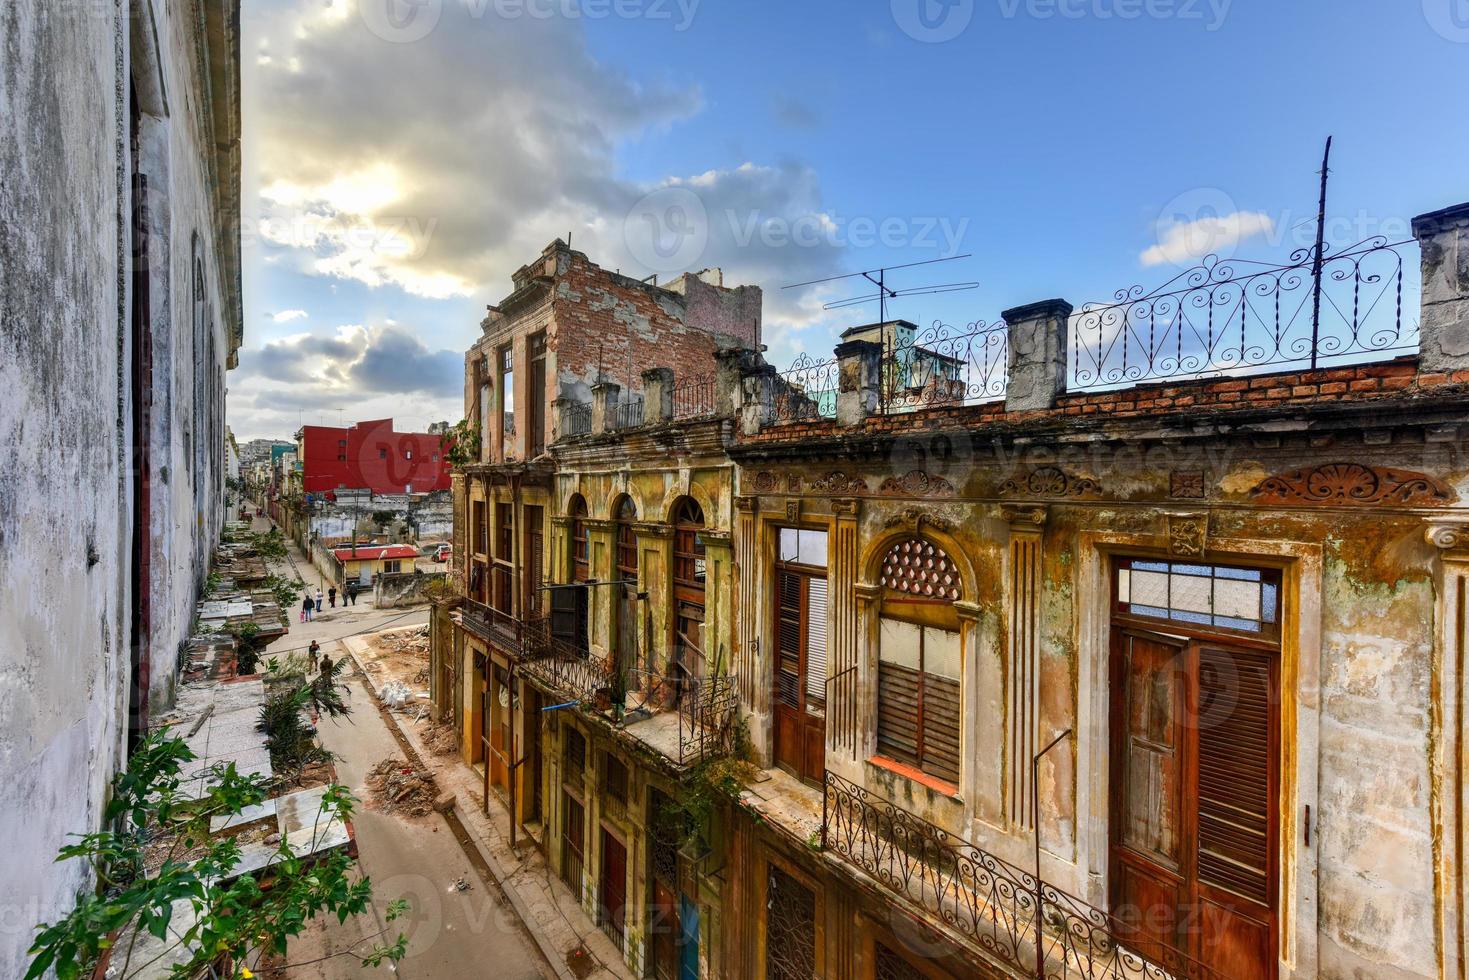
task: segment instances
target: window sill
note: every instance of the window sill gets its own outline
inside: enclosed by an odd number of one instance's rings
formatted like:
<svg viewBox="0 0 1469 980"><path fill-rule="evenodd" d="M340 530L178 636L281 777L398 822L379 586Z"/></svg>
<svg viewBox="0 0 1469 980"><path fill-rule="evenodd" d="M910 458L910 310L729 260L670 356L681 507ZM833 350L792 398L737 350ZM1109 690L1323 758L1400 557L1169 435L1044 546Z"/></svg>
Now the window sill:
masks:
<svg viewBox="0 0 1469 980"><path fill-rule="evenodd" d="M867 762L876 767L893 773L920 784L932 791L962 803L959 793L959 787L926 773L912 766L880 756L875 755L868 758Z"/></svg>

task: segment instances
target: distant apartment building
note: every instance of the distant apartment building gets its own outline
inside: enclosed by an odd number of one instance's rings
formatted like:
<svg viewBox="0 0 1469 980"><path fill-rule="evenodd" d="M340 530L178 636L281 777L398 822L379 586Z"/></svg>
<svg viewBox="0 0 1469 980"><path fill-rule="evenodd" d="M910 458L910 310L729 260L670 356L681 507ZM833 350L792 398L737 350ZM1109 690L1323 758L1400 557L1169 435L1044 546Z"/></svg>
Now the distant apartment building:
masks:
<svg viewBox="0 0 1469 980"><path fill-rule="evenodd" d="M9 3L0 15L0 74L5 112L0 115L0 320L0 439L8 449L0 463L0 533L6 548L0 571L0 777L8 799L0 814L7 913L0 934L0 977L24 976L35 924L65 915L76 895L92 887L81 862L53 863L69 835L102 830L110 780L126 763L130 747L171 703L179 658L226 513L225 379L241 343L239 0L172 3L120 0L103 4Z"/></svg>
<svg viewBox="0 0 1469 980"><path fill-rule="evenodd" d="M370 490L379 494L411 494L445 491L450 488L449 465L445 462L441 434L396 432L391 419L358 422L350 427L304 426L297 434L297 458L301 465L301 488L304 493L332 495L337 489Z"/></svg>

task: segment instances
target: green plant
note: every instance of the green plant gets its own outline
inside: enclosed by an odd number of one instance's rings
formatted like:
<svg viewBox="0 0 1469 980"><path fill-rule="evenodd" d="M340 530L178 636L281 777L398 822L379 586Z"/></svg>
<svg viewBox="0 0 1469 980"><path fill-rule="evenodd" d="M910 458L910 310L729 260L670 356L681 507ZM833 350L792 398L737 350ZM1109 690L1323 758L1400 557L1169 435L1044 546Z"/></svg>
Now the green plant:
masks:
<svg viewBox="0 0 1469 980"><path fill-rule="evenodd" d="M104 952L112 952L108 976L130 980L156 964L132 962L137 937L147 933L166 944L166 953L180 958L169 974L177 980L248 976L265 952L284 957L290 939L300 934L308 921L327 913L341 921L371 914L372 883L354 872L354 862L340 849L306 860L296 857L284 839L266 869L235 875L243 850L234 838L209 836L211 818L236 815L266 799L269 788L263 776L239 774L234 765L212 767L209 790L197 800L180 792L185 766L196 758L181 738L155 730L136 747L126 770L114 776L102 824L112 829L78 836L60 851L57 861L86 861L97 882L97 891L79 896L73 909L59 920L41 925L29 952L32 959L25 978L31 980L54 974L60 980L75 980L94 971ZM382 944L386 930L377 930L343 954L368 966L400 961L407 953L406 936ZM355 803L343 786L330 786L322 797L320 816L348 819ZM173 921L173 906L181 900L190 903L196 913L191 923ZM394 901L384 917L391 923L403 915L408 906ZM145 854L162 855L163 861L145 860Z"/></svg>
<svg viewBox="0 0 1469 980"><path fill-rule="evenodd" d="M396 518L396 513L392 511L377 511L372 513L371 518L371 522L376 525L380 532L385 530L388 526L392 524Z"/></svg>
<svg viewBox="0 0 1469 980"><path fill-rule="evenodd" d="M268 561L284 561L287 556L287 547L283 533L278 527L273 527L262 533L254 533L249 536L251 545L262 558Z"/></svg>
<svg viewBox="0 0 1469 980"><path fill-rule="evenodd" d="M274 600L283 612L293 607L300 600L304 587L303 583L272 574L265 579L265 587L272 592Z"/></svg>
<svg viewBox="0 0 1469 980"><path fill-rule="evenodd" d="M315 731L303 717L304 708L310 700L310 685L303 685L297 688L268 695L260 711L259 728L266 733L266 747L270 754L272 768L277 775L299 785L303 779L305 770L314 765L330 762L334 757L328 750L318 744Z"/></svg>
<svg viewBox="0 0 1469 980"><path fill-rule="evenodd" d="M221 577L217 572L211 571L207 574L203 594L206 599L212 596L219 590L221 582Z"/></svg>
<svg viewBox="0 0 1469 980"><path fill-rule="evenodd" d="M441 437L441 450L446 461L456 468L479 460L481 437L479 425L473 419L463 419Z"/></svg>

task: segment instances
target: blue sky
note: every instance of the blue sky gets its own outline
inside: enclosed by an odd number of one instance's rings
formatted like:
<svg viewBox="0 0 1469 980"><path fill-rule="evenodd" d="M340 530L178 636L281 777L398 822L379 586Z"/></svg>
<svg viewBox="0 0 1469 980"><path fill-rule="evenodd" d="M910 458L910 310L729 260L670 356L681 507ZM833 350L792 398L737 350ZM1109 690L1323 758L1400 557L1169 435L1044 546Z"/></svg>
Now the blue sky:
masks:
<svg viewBox="0 0 1469 980"><path fill-rule="evenodd" d="M1079 305L1133 284L1163 284L1207 251L1273 260L1310 241L1322 142L1334 133L1331 240L1340 246L1377 234L1404 239L1412 216L1469 198L1469 136L1460 105L1469 77L1469 13L1463 0L844 0L500 0L262 0L245 7L246 350L231 383L231 421L238 436L289 435L298 423L395 415L403 426L462 415L459 370L486 304L507 293L510 273L562 235L606 266L667 277L712 264L766 289L766 339L776 364L803 350L829 352L833 334L870 311L821 311L848 287L782 292L788 282L969 251L974 258L914 274L905 282L979 280L977 291L903 300L889 312L922 323L992 321L1007 307L1059 295ZM670 214L698 232L668 239ZM666 251L650 250L649 232L663 233Z"/></svg>

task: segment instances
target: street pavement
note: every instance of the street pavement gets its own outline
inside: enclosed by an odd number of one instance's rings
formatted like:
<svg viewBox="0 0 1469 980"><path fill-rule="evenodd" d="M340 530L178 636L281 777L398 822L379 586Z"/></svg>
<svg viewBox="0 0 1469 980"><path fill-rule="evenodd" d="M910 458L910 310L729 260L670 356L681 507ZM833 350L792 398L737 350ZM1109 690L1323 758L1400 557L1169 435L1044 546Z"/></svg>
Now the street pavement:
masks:
<svg viewBox="0 0 1469 980"><path fill-rule="evenodd" d="M312 924L289 948L287 975L293 980L334 980L394 974L414 980L485 977L497 980L535 980L556 977L497 884L474 867L452 829L439 813L415 819L375 812L360 802L352 821L362 871L374 881L374 915L339 925L334 918ZM323 746L335 753L338 778L361 802L369 797L365 781L368 770L387 757L407 760L350 657L347 677L351 713L343 719L322 718L317 724ZM427 622L427 610L375 609L365 593L354 607L324 608L322 616L307 625L293 611L289 634L265 649L266 658L305 649L314 638L334 660L349 655L339 638ZM392 942L401 931L409 937L408 956L395 967L363 968L359 956L377 942ZM392 924L384 921L388 904L406 898L412 911ZM293 563L314 590L315 571L291 543ZM269 523L257 520L256 530L264 530Z"/></svg>

